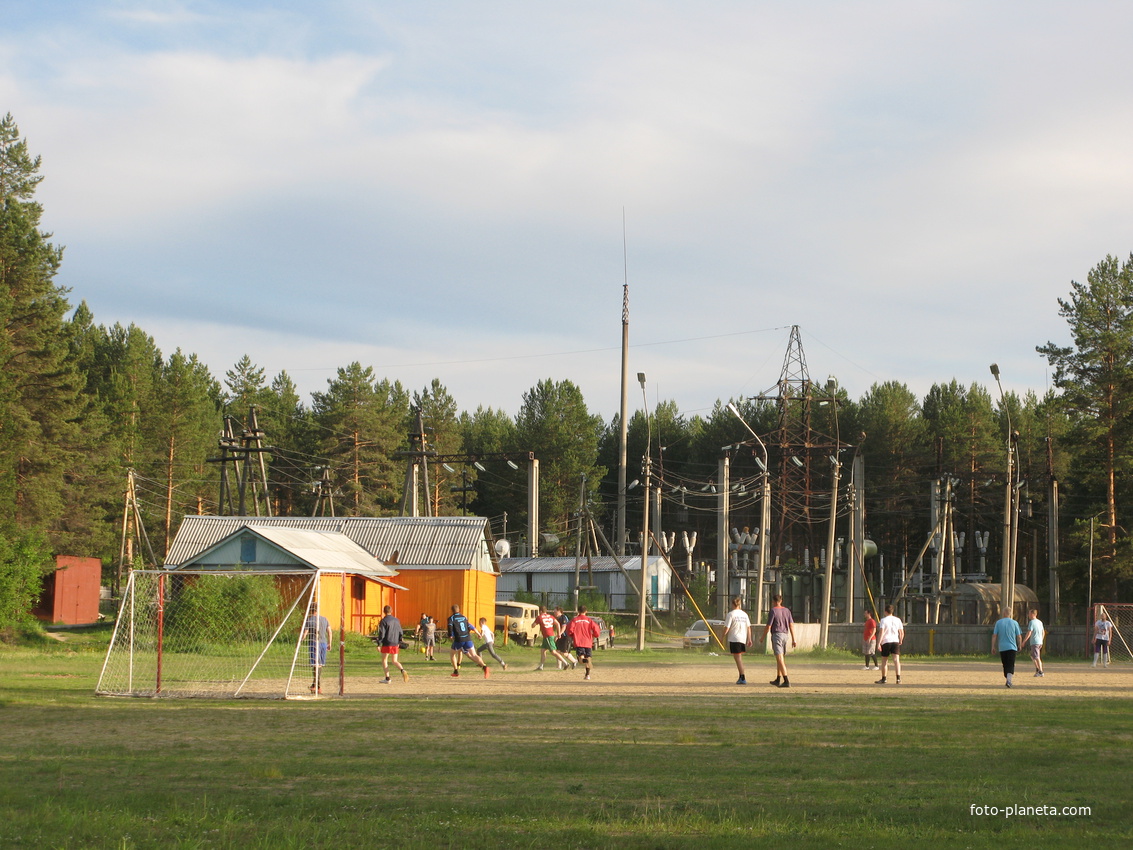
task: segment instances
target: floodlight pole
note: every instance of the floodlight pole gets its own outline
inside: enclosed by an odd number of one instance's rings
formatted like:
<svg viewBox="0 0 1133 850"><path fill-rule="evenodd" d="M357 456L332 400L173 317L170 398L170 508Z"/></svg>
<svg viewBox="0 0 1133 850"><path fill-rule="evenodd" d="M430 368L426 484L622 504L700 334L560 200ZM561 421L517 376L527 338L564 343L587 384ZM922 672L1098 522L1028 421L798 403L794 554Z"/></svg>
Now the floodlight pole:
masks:
<svg viewBox="0 0 1133 850"><path fill-rule="evenodd" d="M1007 418L1008 430L1006 445L1006 475L1003 532L1001 580L1001 616L1014 616L1015 556L1015 534L1017 530L1015 481L1016 473L1014 434L1009 407L1007 404L1000 380L1000 372L998 364L994 363L989 366L998 388L1001 404Z"/></svg>
<svg viewBox="0 0 1133 850"><path fill-rule="evenodd" d="M840 431L838 423L837 383L831 378L827 384L834 415L836 433L834 454L830 458L833 468L833 475L827 549L825 563L823 590L823 602L820 621L820 639L819 644L822 649L827 649L832 598L833 570L838 495L841 467L840 456Z"/></svg>
<svg viewBox="0 0 1133 850"><path fill-rule="evenodd" d="M762 621L763 589L767 557L768 538L770 518L771 489L768 454L766 446L758 435L744 419L734 403L729 402L728 408L740 421L752 436L760 448L762 455L761 517L756 596L754 609L756 625Z"/></svg>

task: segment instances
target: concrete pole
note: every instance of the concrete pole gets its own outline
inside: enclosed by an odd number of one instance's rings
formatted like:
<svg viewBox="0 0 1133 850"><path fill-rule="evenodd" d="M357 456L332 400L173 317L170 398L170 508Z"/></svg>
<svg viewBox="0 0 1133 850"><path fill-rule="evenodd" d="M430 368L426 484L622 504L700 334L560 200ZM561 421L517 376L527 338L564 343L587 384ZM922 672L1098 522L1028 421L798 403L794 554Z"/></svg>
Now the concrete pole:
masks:
<svg viewBox="0 0 1133 850"><path fill-rule="evenodd" d="M729 608L728 600L730 584L729 563L730 477L730 453L726 453L719 461L718 474L717 535L718 540L717 553L716 590L718 615L723 618Z"/></svg>
<svg viewBox="0 0 1133 850"><path fill-rule="evenodd" d="M530 553L530 557L538 557L539 551L539 460L531 454L528 469L528 533Z"/></svg>
<svg viewBox="0 0 1133 850"><path fill-rule="evenodd" d="M1057 625L1060 605L1058 532L1059 513L1058 496L1058 480L1051 478L1048 499L1048 561L1050 600L1050 608L1048 616L1052 625Z"/></svg>
<svg viewBox="0 0 1133 850"><path fill-rule="evenodd" d="M833 478L827 547L826 550L822 607L820 619L820 647L824 649L828 647L828 635L832 594L836 518L841 462L835 454L832 459L833 473Z"/></svg>
<svg viewBox="0 0 1133 850"><path fill-rule="evenodd" d="M647 596L649 587L648 556L650 545L650 504L651 460L647 453L645 460L644 471L643 528L641 546L641 568L639 600L639 620L637 649L642 652L645 648L645 636L646 630L645 621L647 610Z"/></svg>
<svg viewBox="0 0 1133 850"><path fill-rule="evenodd" d="M628 385L629 310L628 282L623 287L621 382L621 390L617 508L615 535L615 553L620 556L625 555L627 483Z"/></svg>
<svg viewBox="0 0 1133 850"><path fill-rule="evenodd" d="M763 599L763 592L768 549L770 516L771 512L771 490L770 475L769 471L764 471L763 476L761 503L761 516L759 550L757 586L755 602L755 624L762 623Z"/></svg>

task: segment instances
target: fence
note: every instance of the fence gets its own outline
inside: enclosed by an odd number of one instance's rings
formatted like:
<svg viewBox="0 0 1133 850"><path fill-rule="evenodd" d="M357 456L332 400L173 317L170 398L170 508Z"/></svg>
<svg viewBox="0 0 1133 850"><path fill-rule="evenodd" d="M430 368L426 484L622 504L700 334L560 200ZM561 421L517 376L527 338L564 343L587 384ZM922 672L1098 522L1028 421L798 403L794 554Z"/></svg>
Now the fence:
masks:
<svg viewBox="0 0 1133 850"><path fill-rule="evenodd" d="M908 624L905 628L905 638L902 650L906 654L937 655L990 655L991 627L986 625ZM1085 626L1054 626L1045 631L1044 656L1085 657L1087 634ZM859 624L832 624L829 628L829 644L860 653L863 626Z"/></svg>

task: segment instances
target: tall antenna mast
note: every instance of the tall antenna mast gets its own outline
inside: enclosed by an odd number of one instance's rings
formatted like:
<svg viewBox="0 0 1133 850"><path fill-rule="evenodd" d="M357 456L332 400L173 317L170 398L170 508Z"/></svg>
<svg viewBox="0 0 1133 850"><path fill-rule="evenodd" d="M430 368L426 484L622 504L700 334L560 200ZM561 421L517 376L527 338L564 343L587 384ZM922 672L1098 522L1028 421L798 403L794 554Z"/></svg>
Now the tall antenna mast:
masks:
<svg viewBox="0 0 1133 850"><path fill-rule="evenodd" d="M629 302L628 275L628 260L625 211L623 206L623 272L622 343L620 423L617 505L617 517L615 539L615 550L617 555L621 556L625 554L626 525L627 446L628 424L627 420L628 394Z"/></svg>

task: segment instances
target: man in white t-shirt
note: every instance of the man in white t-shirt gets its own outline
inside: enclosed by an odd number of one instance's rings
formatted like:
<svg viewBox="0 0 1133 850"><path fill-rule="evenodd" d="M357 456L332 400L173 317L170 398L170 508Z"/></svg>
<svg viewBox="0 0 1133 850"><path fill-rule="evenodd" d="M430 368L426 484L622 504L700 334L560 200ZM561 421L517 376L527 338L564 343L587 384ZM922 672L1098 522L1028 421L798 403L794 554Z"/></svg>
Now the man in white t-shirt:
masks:
<svg viewBox="0 0 1133 850"><path fill-rule="evenodd" d="M903 622L893 614L893 604L887 604L884 609L886 616L881 619L878 624L878 640L881 652L881 678L875 683L880 684L887 684L887 672L889 657L893 655L896 684L901 684L900 646L903 642L904 632Z"/></svg>
<svg viewBox="0 0 1133 850"><path fill-rule="evenodd" d="M726 616L724 621L725 639L728 644L729 652L733 655L739 675L737 685L747 685L743 660L743 655L752 644L752 634L750 618L742 609L742 598L737 596L732 599L733 608Z"/></svg>

